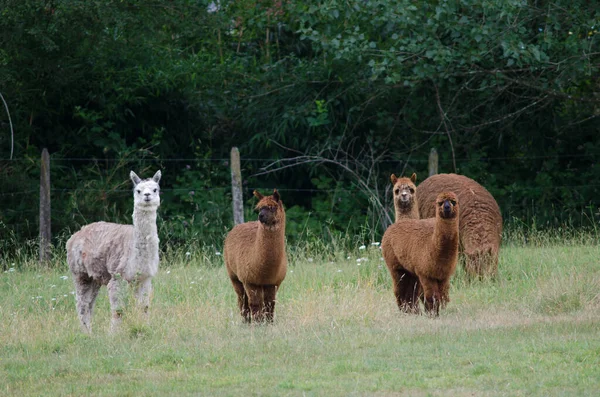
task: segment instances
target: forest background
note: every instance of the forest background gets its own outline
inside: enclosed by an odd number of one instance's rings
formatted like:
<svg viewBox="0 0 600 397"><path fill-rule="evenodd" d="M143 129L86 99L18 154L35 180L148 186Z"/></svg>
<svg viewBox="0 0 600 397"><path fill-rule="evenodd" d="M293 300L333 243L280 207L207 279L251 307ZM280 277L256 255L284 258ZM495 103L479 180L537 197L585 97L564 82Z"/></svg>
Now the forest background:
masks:
<svg viewBox="0 0 600 397"><path fill-rule="evenodd" d="M595 227L600 219L600 123L600 34L600 4L593 0L547 1L499 0L481 1L275 1L271 0L205 1L138 1L0 0L0 92L3 102L0 118L0 255L9 255L21 242L38 236L40 153L46 147L51 155L52 231L59 241L83 224L99 220L130 223L132 206L129 170L148 178L158 169L164 170L159 225L161 241L185 246L192 241L219 246L232 221L229 153L235 145L241 152L246 219L252 217L252 191L279 189L288 212L287 239L311 238L328 239L343 233L377 241L393 216L389 176L416 172L420 181L428 175L427 160L432 147L439 153L439 172L458 172L477 180L492 193L500 205L506 225L530 228Z"/></svg>

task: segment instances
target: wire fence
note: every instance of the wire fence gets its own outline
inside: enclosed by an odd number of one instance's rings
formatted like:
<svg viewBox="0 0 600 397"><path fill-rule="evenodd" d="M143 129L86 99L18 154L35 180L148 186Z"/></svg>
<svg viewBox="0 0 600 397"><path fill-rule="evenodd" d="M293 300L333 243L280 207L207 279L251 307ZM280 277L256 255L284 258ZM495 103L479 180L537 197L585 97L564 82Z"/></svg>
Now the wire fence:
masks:
<svg viewBox="0 0 600 397"><path fill-rule="evenodd" d="M142 158L138 157L120 158L54 158L50 157L52 217L53 228L72 228L86 220L97 220L97 216L123 219L130 210L129 198L131 194L127 174L130 166L135 169L160 167L169 170L163 177L161 192L171 220L185 223L189 219L202 218L205 224L216 218L205 214L215 211L201 202L211 201L221 206L219 216L227 218L224 222L229 222L228 196L231 192L229 158ZM598 222L600 201L596 192L600 191L600 180L590 180L585 183L554 183L541 186L526 184L496 187L503 190L499 203L506 221L516 215L534 217L541 213L547 218L553 218L560 223L573 217L574 212L564 213L565 202L571 197L579 198L578 216L591 222ZM31 158L0 159L0 224L17 236L36 237L39 212L39 159ZM308 187L293 187L298 182L276 186L275 178L248 177L243 187L245 200L250 199L253 190L266 191L276 187L283 197L296 203L295 209L305 216L309 215L325 221L330 219L347 220L349 208L356 213L366 216L370 214L369 197L358 199L365 194L350 184L338 186L317 186L307 182ZM593 167L600 155L587 153L537 156L503 156L478 158L479 162L492 163L499 168L514 161L526 167L541 161L578 159ZM241 157L242 175L250 175L275 164L301 164L300 158L247 158ZM386 169L425 169L429 159L423 158L369 160L371 167ZM392 214L389 173L378 178L372 193L380 195ZM186 186L186 180L176 181L188 170L195 171L197 176L203 174L217 174L206 181L192 180L192 186ZM89 168L88 164L96 164L94 171L83 176L77 172L82 169ZM359 160L343 159L345 165L364 166ZM440 157L439 164L450 165L454 160ZM332 200L333 195L340 200L352 200L353 204ZM456 158L457 162L474 160L469 158ZM314 205L316 199L329 205ZM87 201L85 209L80 201ZM0 238L4 234L0 227Z"/></svg>

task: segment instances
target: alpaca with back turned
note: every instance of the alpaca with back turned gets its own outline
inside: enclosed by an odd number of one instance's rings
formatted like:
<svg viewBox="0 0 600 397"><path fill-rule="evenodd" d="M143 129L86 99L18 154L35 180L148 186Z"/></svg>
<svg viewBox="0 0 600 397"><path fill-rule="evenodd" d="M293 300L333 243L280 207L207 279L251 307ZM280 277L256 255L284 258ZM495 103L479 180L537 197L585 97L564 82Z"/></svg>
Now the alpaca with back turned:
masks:
<svg viewBox="0 0 600 397"><path fill-rule="evenodd" d="M449 302L449 295L450 279L455 270L458 256L459 235L458 226L459 204L456 195L451 192L445 192L438 195L435 203L436 217L427 219L402 219L390 226L386 231L382 239L382 254L393 280L394 293L400 310L415 313L419 312L419 298L423 299L426 312L435 315L439 315L439 309ZM407 278L418 278L418 283L415 285L402 282Z"/></svg>
<svg viewBox="0 0 600 397"><path fill-rule="evenodd" d="M461 203L461 212L459 218L460 240L460 251L464 258L464 267L468 275L472 277L493 277L497 275L498 269L498 258L502 235L502 216L497 202L488 190L474 180L465 176L456 174L438 174L427 178L418 186L417 193L420 213L422 218L435 217L435 210L433 206L437 195L441 192L451 190L456 194Z"/></svg>
<svg viewBox="0 0 600 397"><path fill-rule="evenodd" d="M158 208L160 204L160 190L159 183L161 176L160 170L150 179L142 180L131 170L130 177L134 185L133 193L134 199L133 225L126 225L104 222L98 222L87 225L73 235L66 244L67 262L72 273L76 290L76 306L82 329L86 332L91 332L92 326L91 320L96 299L102 285L107 285L112 317L110 329L115 332L120 325L123 308L123 299L126 294L127 284L135 285L136 300L143 310L147 311L152 290L151 281L158 271L159 259L158 247L159 243L156 222Z"/></svg>
<svg viewBox="0 0 600 397"><path fill-rule="evenodd" d="M224 259L229 277L237 296L240 313L246 322L273 322L277 290L286 276L287 262L285 243L285 231L286 221L284 207L276 188L271 196L264 196L254 190L254 194L259 200L256 206L258 213L258 221L252 221L236 225L227 235L224 245Z"/></svg>

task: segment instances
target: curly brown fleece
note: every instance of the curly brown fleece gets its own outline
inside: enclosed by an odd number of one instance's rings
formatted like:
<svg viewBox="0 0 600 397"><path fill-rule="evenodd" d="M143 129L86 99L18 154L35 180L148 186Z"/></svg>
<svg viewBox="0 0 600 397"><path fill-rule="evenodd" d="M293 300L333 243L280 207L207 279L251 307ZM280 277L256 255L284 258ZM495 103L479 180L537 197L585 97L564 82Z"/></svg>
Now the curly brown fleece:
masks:
<svg viewBox="0 0 600 397"><path fill-rule="evenodd" d="M238 297L238 304L240 311L246 322L254 321L259 322L266 320L272 322L274 317L275 301L277 290L285 277L287 268L287 263L285 241L285 225L286 221L284 207L276 188L272 196L263 196L255 190L254 194L259 200L256 208L259 213L259 220L236 225L227 235L224 245L224 259L228 274Z"/></svg>
<svg viewBox="0 0 600 397"><path fill-rule="evenodd" d="M498 204L490 193L482 186L474 180L462 175L452 174L437 174L426 179L418 186L417 195L421 217L426 218L436 216L433 204L438 193L449 190L455 192L461 203L461 211L459 221L461 251L465 256L464 264L466 272L472 276L496 276L498 268L498 255L501 241L502 227L502 218Z"/></svg>
<svg viewBox="0 0 600 397"><path fill-rule="evenodd" d="M420 295L424 301L426 313L438 315L440 306L444 306L449 300L450 278L454 273L458 256L459 234L458 228L459 210L458 200L455 194L450 191L439 194L436 200L436 218L422 219L402 219L390 226L384 234L382 241L382 253L393 280L394 288L397 303L401 311L419 313L418 299ZM418 278L418 283L405 281Z"/></svg>

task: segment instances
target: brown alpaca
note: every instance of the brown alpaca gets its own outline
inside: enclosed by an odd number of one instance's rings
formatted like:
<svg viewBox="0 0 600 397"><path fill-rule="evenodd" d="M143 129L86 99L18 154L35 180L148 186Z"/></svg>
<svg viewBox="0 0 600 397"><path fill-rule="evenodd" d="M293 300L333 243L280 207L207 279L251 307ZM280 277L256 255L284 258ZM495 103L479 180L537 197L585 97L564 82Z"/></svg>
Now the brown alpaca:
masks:
<svg viewBox="0 0 600 397"><path fill-rule="evenodd" d="M276 292L286 275L287 263L285 244L285 212L279 194L275 188L272 196L263 196L255 190L254 194L259 200L256 206L259 220L236 225L227 235L224 245L224 258L228 274L238 297L238 304L241 314L246 322L262 322L266 319L269 323L273 321L274 316Z"/></svg>
<svg viewBox="0 0 600 397"><path fill-rule="evenodd" d="M482 186L470 178L455 174L437 174L426 179L419 185L417 194L421 218L427 218L436 216L432 205L436 198L437 194L443 191L451 190L456 193L461 205L461 210L459 219L460 241L460 249L464 257L464 266L468 275L481 277L497 275L498 265L498 255L501 241L502 229L502 216L498 204L490 193Z"/></svg>
<svg viewBox="0 0 600 397"><path fill-rule="evenodd" d="M393 280L394 288L397 303L401 311L419 313L419 308L418 298L423 299L426 312L435 315L439 315L439 308L449 302L449 294L450 278L455 271L458 255L459 236L458 225L459 208L457 196L451 192L445 192L438 195L435 205L436 213L436 218L424 219L403 219L389 227L384 234L382 241L382 253ZM407 277L410 280L416 277L419 283L406 282Z"/></svg>
<svg viewBox="0 0 600 397"><path fill-rule="evenodd" d="M393 186L393 196L395 212L395 223L400 219L419 219L419 208L417 202L417 198L415 194L416 188L415 182L417 178L414 172L410 178L405 177L397 178L394 173L391 176L391 182Z"/></svg>

